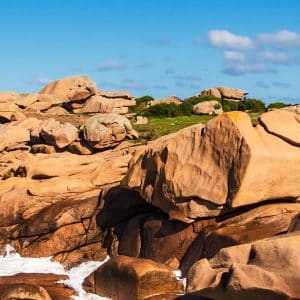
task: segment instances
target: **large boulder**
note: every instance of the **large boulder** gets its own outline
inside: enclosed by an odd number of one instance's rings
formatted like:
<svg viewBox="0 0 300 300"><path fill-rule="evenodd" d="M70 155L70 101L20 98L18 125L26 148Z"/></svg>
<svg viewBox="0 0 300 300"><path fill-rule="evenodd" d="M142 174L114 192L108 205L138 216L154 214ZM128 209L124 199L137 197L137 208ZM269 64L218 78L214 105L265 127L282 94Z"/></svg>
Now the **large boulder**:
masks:
<svg viewBox="0 0 300 300"><path fill-rule="evenodd" d="M217 98L223 98L235 101L239 101L243 99L248 93L249 92L240 89L227 87L220 86L220 87L209 88L204 90L200 93L200 96L211 95Z"/></svg>
<svg viewBox="0 0 300 300"><path fill-rule="evenodd" d="M281 235L277 237L262 240L249 244L245 244L222 249L210 260L203 259L195 263L191 268L188 275L188 280L187 293L207 297L217 300L236 300L240 299L247 300L257 299L255 300L276 299L280 300L291 299L300 299L300 262L299 258L300 236L299 232L291 234Z"/></svg>
<svg viewBox="0 0 300 300"><path fill-rule="evenodd" d="M91 147L98 149L103 149L115 146L126 138L132 139L137 138L137 132L133 129L129 120L125 117L115 113L111 113L107 114L98 114L86 120L83 127L85 140L89 143Z"/></svg>
<svg viewBox="0 0 300 300"><path fill-rule="evenodd" d="M179 294L183 292L183 286L182 282L177 280L171 269L164 265L147 259L140 259L124 256L118 256L111 259L94 272L95 282L95 290L98 295L111 298L116 300L131 299L141 300L153 296L168 294Z"/></svg>
<svg viewBox="0 0 300 300"><path fill-rule="evenodd" d="M49 144L55 146L59 148L63 148L69 145L78 138L78 131L76 127L71 124L67 122L67 123L62 124L54 119L51 118L46 120L41 124L40 134L43 139Z"/></svg>
<svg viewBox="0 0 300 300"><path fill-rule="evenodd" d="M65 78L50 83L42 89L39 93L42 94L52 94L57 96L67 101L74 101L86 99L92 95L96 94L96 84L87 76L73 76Z"/></svg>
<svg viewBox="0 0 300 300"><path fill-rule="evenodd" d="M179 98L175 96L169 96L171 97L161 98L163 99L158 99L147 102L147 106L152 106L165 103L166 104L171 104L180 105L178 104L182 103L180 99L181 98Z"/></svg>
<svg viewBox="0 0 300 300"><path fill-rule="evenodd" d="M136 104L134 97L127 93L123 92L104 92L98 91L96 95L91 97L84 103L83 107L75 110L76 113L113 113L124 114L128 113L128 107L133 106Z"/></svg>
<svg viewBox="0 0 300 300"><path fill-rule="evenodd" d="M193 113L199 115L205 114L210 115L218 115L222 113L223 112L222 107L219 101L213 100L211 101L204 101L197 104L193 106Z"/></svg>
<svg viewBox="0 0 300 300"><path fill-rule="evenodd" d="M18 122L12 122L10 123L4 124L0 124L0 152L10 147L30 141L30 132L28 129L21 126L18 126Z"/></svg>
<svg viewBox="0 0 300 300"><path fill-rule="evenodd" d="M238 207L275 199L288 199L296 201L300 196L300 148L286 138L270 133L262 125L252 126L249 116L242 112L229 112L215 118L208 122L206 126L198 124L152 142L143 150L136 153L130 164L129 171L122 183L126 187L137 190L145 200L161 209L168 214L170 218L192 223L195 218L218 215ZM288 123L292 132L295 132L294 126L300 126L298 122L292 121ZM295 113L290 113L290 118L294 118Z"/></svg>

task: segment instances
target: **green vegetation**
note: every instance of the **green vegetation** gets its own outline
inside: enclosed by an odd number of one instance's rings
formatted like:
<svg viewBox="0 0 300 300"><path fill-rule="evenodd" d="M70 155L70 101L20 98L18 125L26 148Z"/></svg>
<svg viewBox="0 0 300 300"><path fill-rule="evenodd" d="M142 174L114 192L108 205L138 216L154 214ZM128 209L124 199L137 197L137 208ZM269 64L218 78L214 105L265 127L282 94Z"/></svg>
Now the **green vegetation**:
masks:
<svg viewBox="0 0 300 300"><path fill-rule="evenodd" d="M266 109L265 103L263 101L256 99L251 99L247 98L242 101L240 101L238 106L238 110L242 111L257 112L264 112Z"/></svg>
<svg viewBox="0 0 300 300"><path fill-rule="evenodd" d="M145 109L139 112L140 115L150 117L150 116L155 117L173 117L182 116L186 115L187 116L192 114L193 105L187 102L182 102L181 104L177 105L172 103L172 104L163 103L152 106Z"/></svg>
<svg viewBox="0 0 300 300"><path fill-rule="evenodd" d="M213 116L201 115L203 116L194 115L189 116L165 117L161 118L157 117L150 117L148 124L142 125L134 125L134 127L139 133L141 140L153 140L161 136L169 134L177 131L183 128L196 124L200 123L204 123L213 118Z"/></svg>
<svg viewBox="0 0 300 300"><path fill-rule="evenodd" d="M222 99L220 102L222 106L224 112L234 111L239 110L239 103L235 101L225 100L227 99Z"/></svg>
<svg viewBox="0 0 300 300"><path fill-rule="evenodd" d="M214 116L204 115L191 115L189 116L165 117L149 117L149 121L148 124L138 125L134 125L134 128L139 132L140 140L145 141L153 140L160 137L177 131L186 127L194 125L200 123L205 123L215 117ZM258 116L259 118L260 113L249 113L251 120L253 124L257 124Z"/></svg>
<svg viewBox="0 0 300 300"><path fill-rule="evenodd" d="M130 112L138 113L146 108L148 102L154 100L154 98L152 96L146 95L138 98L136 98L136 105L129 108L130 110Z"/></svg>
<svg viewBox="0 0 300 300"><path fill-rule="evenodd" d="M291 105L280 102L275 102L270 104L267 106L267 109L278 109L283 108Z"/></svg>

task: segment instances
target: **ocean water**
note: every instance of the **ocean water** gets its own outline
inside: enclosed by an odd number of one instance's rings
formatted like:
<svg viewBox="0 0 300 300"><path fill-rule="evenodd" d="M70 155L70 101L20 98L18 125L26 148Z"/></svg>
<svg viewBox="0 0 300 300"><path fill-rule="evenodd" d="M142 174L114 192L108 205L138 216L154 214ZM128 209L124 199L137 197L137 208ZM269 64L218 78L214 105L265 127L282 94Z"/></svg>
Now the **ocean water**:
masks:
<svg viewBox="0 0 300 300"><path fill-rule="evenodd" d="M57 282L61 283L68 287L72 288L75 292L74 300L109 300L109 298L101 297L95 294L85 292L82 286L84 279L88 276L109 259L108 255L103 262L93 261L85 262L77 266L67 270L60 263L52 261L50 257L37 258L23 257L18 254L12 246L6 245L0 254L0 276L12 276L19 273L44 273L42 274L50 273L60 275L67 275L70 279ZM186 285L186 279L182 277L181 270L175 270L174 273L178 280L182 280L184 285Z"/></svg>
<svg viewBox="0 0 300 300"><path fill-rule="evenodd" d="M37 258L22 257L16 252L14 248L7 244L1 252L0 257L0 276L12 276L19 273L44 273L42 274L50 273L60 275L68 275L70 279L59 282L73 289L76 293L75 300L104 300L108 299L97 295L85 292L82 287L84 279L110 258L108 256L103 262L93 261L85 262L67 271L60 263L52 261L51 257Z"/></svg>

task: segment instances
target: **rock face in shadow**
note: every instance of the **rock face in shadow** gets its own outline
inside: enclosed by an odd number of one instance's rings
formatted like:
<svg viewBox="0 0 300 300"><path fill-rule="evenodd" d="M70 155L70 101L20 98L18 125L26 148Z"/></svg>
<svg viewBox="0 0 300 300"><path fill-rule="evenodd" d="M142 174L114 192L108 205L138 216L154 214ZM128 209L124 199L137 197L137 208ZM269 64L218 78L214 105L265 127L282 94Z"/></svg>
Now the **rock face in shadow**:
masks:
<svg viewBox="0 0 300 300"><path fill-rule="evenodd" d="M94 272L95 282L95 290L98 295L108 297L117 300L133 299L140 300L154 296L166 294L178 294L183 293L183 286L182 282L177 280L171 269L164 265L150 260L140 259L124 256L119 256L111 259Z"/></svg>
<svg viewBox="0 0 300 300"><path fill-rule="evenodd" d="M242 112L229 112L221 115L208 122L205 127L199 124L185 129L152 142L143 150L136 153L130 163L129 171L121 184L127 187L138 191L145 200L168 214L170 218L189 223L198 218L216 216L235 208L275 199L285 199L296 200L300 195L300 147L288 141L292 138L283 138L269 132L262 125L252 126L249 116ZM299 123L294 120L296 113L290 112L283 112L289 113L291 132L298 132ZM267 117L269 113L261 116L262 123Z"/></svg>
<svg viewBox="0 0 300 300"><path fill-rule="evenodd" d="M300 263L299 258L300 236L299 232L262 240L252 243L221 249L211 260L203 259L195 263L191 268L188 275L188 281L187 292L193 294L204 296L217 300L254 299L259 300L272 299L299 299L300 293Z"/></svg>
<svg viewBox="0 0 300 300"><path fill-rule="evenodd" d="M102 195L105 190L117 185L127 172L128 162L132 155L129 151L117 150L87 156L70 154L66 152L50 154L11 153L3 154L0 158L1 163L0 172L1 183L0 202L0 249L6 244L11 243L21 255L35 257L53 256L55 260L66 263L90 260L102 260L107 255L102 243L102 232L95 219L101 208Z"/></svg>
<svg viewBox="0 0 300 300"><path fill-rule="evenodd" d="M110 252L111 256L119 254L150 259L166 264L175 269L180 268L185 276L190 268L197 260L204 258L211 258L222 248L254 241L284 233L299 230L296 225L299 219L300 209L300 204L296 203L277 203L275 204L268 204L245 210L240 210L234 215L195 221L194 223L188 224L177 221L170 221L166 215L158 212L142 212L124 222L119 222L119 226L113 225L114 231L109 233L115 236L105 246L110 249L114 247L114 252Z"/></svg>

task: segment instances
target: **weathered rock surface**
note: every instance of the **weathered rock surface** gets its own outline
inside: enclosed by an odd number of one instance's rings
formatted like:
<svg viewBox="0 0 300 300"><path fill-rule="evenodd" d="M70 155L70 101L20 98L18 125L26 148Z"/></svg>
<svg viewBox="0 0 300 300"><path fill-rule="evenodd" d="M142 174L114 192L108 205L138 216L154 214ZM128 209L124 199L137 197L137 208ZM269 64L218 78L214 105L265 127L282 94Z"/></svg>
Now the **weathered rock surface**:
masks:
<svg viewBox="0 0 300 300"><path fill-rule="evenodd" d="M148 118L146 117L141 116L137 116L136 119L136 124L139 125L148 124Z"/></svg>
<svg viewBox="0 0 300 300"><path fill-rule="evenodd" d="M76 262L88 260L102 260L107 253L102 248L102 233L97 223L96 218L101 206L101 195L105 189L117 185L127 172L128 162L131 157L130 151L116 150L87 156L70 154L69 152L48 154L12 153L2 154L0 161L0 175L1 179L0 208L0 249L7 243L12 244L21 255L34 257L53 256L55 260L62 262Z"/></svg>
<svg viewBox="0 0 300 300"><path fill-rule="evenodd" d="M59 148L63 148L69 145L73 142L78 139L78 131L76 127L69 123L62 124L54 119L50 118L51 119L44 120L41 125L40 134L42 138L46 141L46 143L57 147Z"/></svg>
<svg viewBox="0 0 300 300"><path fill-rule="evenodd" d="M137 190L145 200L161 209L168 214L170 218L192 223L195 218L218 215L235 208L274 199L288 199L296 201L300 195L300 179L298 175L300 170L300 148L275 135L268 132L260 125L253 127L249 117L246 113L238 112L230 112L222 115L208 122L206 126L198 125L183 129L177 133L166 136L150 143L144 150L136 153L130 164L129 171L122 183L126 187ZM291 121L292 126L299 126L298 122Z"/></svg>
<svg viewBox="0 0 300 300"><path fill-rule="evenodd" d="M17 300L20 299L29 300L27 299L36 300L51 300L50 296L49 295L45 289L37 285L28 284L26 283L22 283L24 284L19 284L9 285L1 292L0 293L0 299L5 300L9 300L13 299Z"/></svg>
<svg viewBox="0 0 300 300"><path fill-rule="evenodd" d="M299 258L300 236L299 232L291 234L283 235L247 244L222 249L211 260L203 259L195 263L190 270L188 276L188 284L187 289L188 293L204 296L214 299L230 300L241 299L250 300L255 299L259 300L272 299L300 299L300 263Z"/></svg>
<svg viewBox="0 0 300 300"><path fill-rule="evenodd" d="M95 282L95 290L98 295L112 298L117 300L126 299L134 299L139 300L163 294L179 294L183 292L183 286L182 282L177 280L171 269L164 265L150 260L140 259L124 256L119 256L111 259L94 272Z"/></svg>
<svg viewBox="0 0 300 300"><path fill-rule="evenodd" d="M133 129L131 124L129 120L123 116L115 113L111 113L107 114L98 114L86 120L83 127L85 140L89 143L91 147L98 149L102 149L111 147L116 145L123 141L126 137L130 139L134 139L138 137L137 132Z"/></svg>
<svg viewBox="0 0 300 300"><path fill-rule="evenodd" d="M220 102L213 100L211 101L204 101L197 104L193 106L193 113L195 114L199 114L218 115L222 113L223 111Z"/></svg>
<svg viewBox="0 0 300 300"><path fill-rule="evenodd" d="M294 112L282 110L275 110L261 116L260 121L267 131L285 140L289 143L293 144L300 147L300 115Z"/></svg>
<svg viewBox="0 0 300 300"><path fill-rule="evenodd" d="M69 300L73 299L74 294L73 290L61 284L56 283L59 281L68 279L68 276L64 275L47 274L27 273L20 273L13 276L0 276L0 299L3 300L21 299L28 300Z"/></svg>
<svg viewBox="0 0 300 300"><path fill-rule="evenodd" d="M172 97L168 97L160 99L154 100L147 102L147 106L152 106L164 103L167 104L173 104L177 105L183 102L179 98L175 96L170 96Z"/></svg>
<svg viewBox="0 0 300 300"><path fill-rule="evenodd" d="M216 87L203 90L200 94L202 96L206 95L210 95L214 96L218 98L224 98L226 99L239 101L243 99L248 93L249 92L239 89L227 87L221 87L223 86L219 87Z"/></svg>
<svg viewBox="0 0 300 300"><path fill-rule="evenodd" d="M299 220L300 208L300 204L296 203L277 203L263 205L250 209L241 210L233 215L196 221L192 224L188 224L176 221L170 221L167 216L159 212L151 210L140 210L138 215L131 217L127 215L128 221L124 222L124 218L114 223L109 223L109 226L113 227L115 236L118 238L118 243L112 240L106 247L111 250L114 243L117 248L111 255L119 254L150 259L166 264L175 265L175 269L179 267L186 274L191 265L201 258L212 258L221 248L253 241L260 239L277 235L281 233L297 230L296 225ZM121 213L122 209L121 207L122 201L120 201L119 209L114 208L115 211ZM112 211L110 216L107 219L111 222L115 218ZM116 194L114 203L117 202L117 197L122 197L124 192L117 196ZM135 199L133 194L130 199Z"/></svg>
<svg viewBox="0 0 300 300"><path fill-rule="evenodd" d="M39 93L42 94L50 94L55 95L67 101L74 101L86 99L96 93L96 84L87 76L73 76L65 78L50 83L42 89Z"/></svg>

